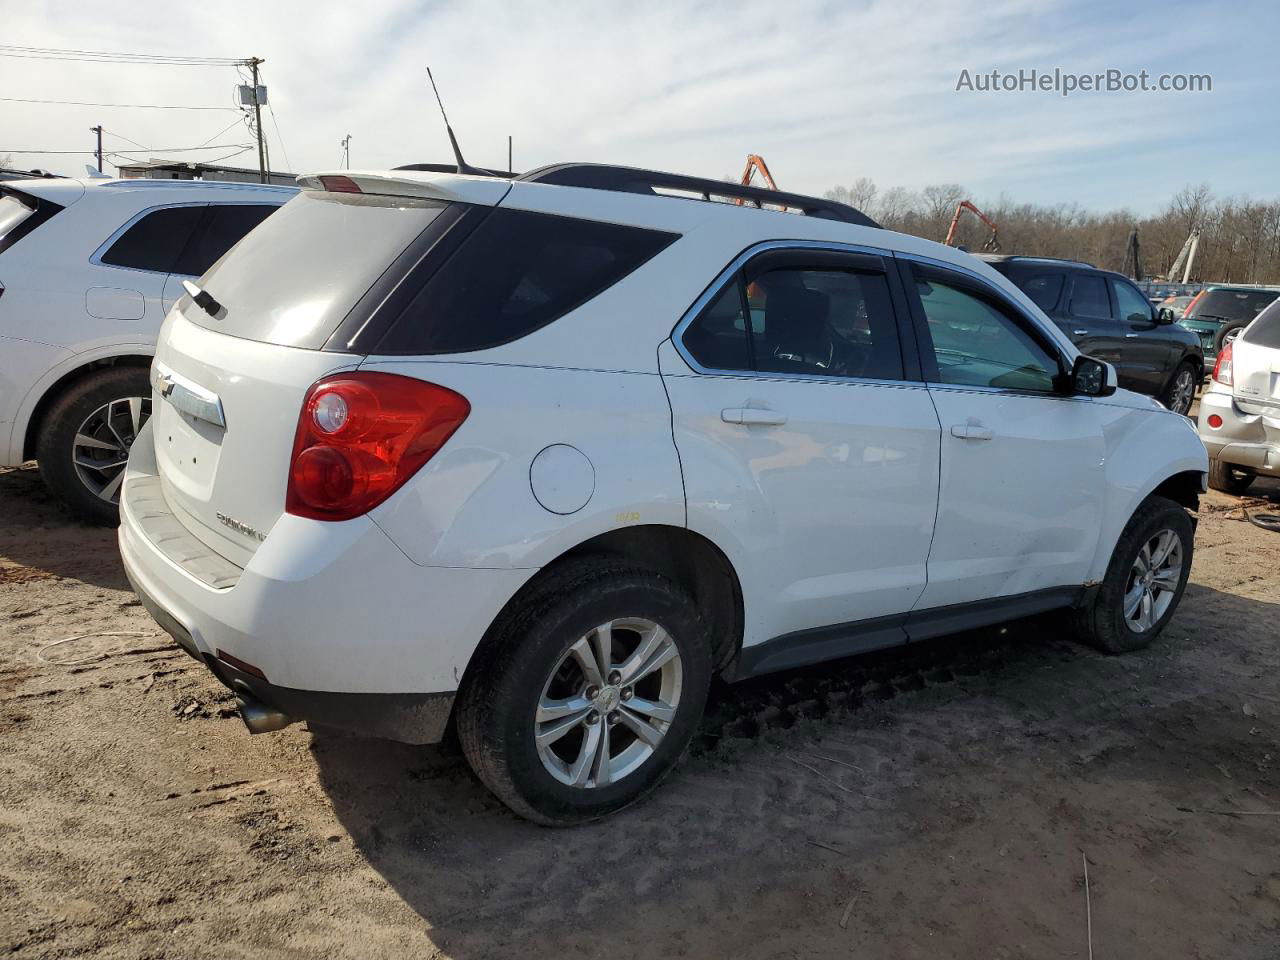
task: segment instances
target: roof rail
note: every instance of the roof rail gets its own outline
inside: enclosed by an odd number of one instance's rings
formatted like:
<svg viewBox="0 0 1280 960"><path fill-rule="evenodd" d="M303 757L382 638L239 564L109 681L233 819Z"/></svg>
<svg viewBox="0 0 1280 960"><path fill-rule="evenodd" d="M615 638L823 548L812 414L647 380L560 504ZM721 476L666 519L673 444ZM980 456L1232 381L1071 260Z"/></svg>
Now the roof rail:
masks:
<svg viewBox="0 0 1280 960"><path fill-rule="evenodd" d="M857 209L834 201L785 192L745 186L739 184L683 175L628 167L587 163L562 163L542 167L519 176L517 180L556 185L660 196L662 188L700 194L704 201L714 196L747 201L758 207L769 205L797 209L805 215L865 226L880 227L878 223Z"/></svg>
<svg viewBox="0 0 1280 960"><path fill-rule="evenodd" d="M456 163L412 163L391 168L397 171L415 171L453 174L457 173ZM482 175L508 179L515 178L516 174L510 171L492 170L486 168L482 170Z"/></svg>
<svg viewBox="0 0 1280 960"><path fill-rule="evenodd" d="M989 262L1004 262L1016 260L1021 261L1034 261L1086 267L1092 269L1101 269L1094 264L1077 259L1035 255L1001 254L978 254L979 258Z"/></svg>

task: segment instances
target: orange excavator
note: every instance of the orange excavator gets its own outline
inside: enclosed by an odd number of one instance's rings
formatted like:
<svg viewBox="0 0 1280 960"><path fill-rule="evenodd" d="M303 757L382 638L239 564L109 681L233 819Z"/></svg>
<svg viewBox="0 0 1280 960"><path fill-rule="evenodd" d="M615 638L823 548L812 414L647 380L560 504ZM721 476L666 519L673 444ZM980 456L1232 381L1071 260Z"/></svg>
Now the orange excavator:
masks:
<svg viewBox="0 0 1280 960"><path fill-rule="evenodd" d="M760 175L767 188L776 191L778 188L762 156L752 154L747 156L746 165L740 181L743 186L750 186L756 172ZM737 203L741 205L744 201L738 199Z"/></svg>
<svg viewBox="0 0 1280 960"><path fill-rule="evenodd" d="M994 253L999 251L1000 247L998 240L998 226L969 200L962 200L957 206L945 238L944 243L949 246L955 246L954 242L960 220L964 211L968 211L984 223L991 231L990 238L981 246L984 251Z"/></svg>

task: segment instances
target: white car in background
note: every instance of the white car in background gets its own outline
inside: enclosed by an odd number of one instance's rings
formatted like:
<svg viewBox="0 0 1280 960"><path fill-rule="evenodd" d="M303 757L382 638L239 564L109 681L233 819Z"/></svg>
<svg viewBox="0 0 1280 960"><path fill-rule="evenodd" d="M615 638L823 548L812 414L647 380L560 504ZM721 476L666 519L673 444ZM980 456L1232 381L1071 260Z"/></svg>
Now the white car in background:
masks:
<svg viewBox="0 0 1280 960"><path fill-rule="evenodd" d="M200 276L241 237L296 193L296 188L255 184L168 180L58 179L15 180L0 185L0 466L14 466L35 458L50 489L84 518L109 524L118 520L118 495L128 450L151 408L148 372L157 334L168 308L183 294L181 280Z"/></svg>
<svg viewBox="0 0 1280 960"><path fill-rule="evenodd" d="M1261 311L1239 335L1226 342L1217 357L1211 380L1201 397L1198 419L1199 433L1210 455L1209 484L1216 489L1235 494L1243 494L1258 475L1280 477L1280 300L1276 300Z"/></svg>
<svg viewBox="0 0 1280 960"><path fill-rule="evenodd" d="M829 201L644 170L567 163L508 180L402 171L321 174L202 278L165 320L153 369L155 413L133 445L123 489L119 538L126 571L144 605L175 640L239 695L249 729L262 733L296 720L419 744L441 739L452 717L472 769L511 809L542 823L570 823L611 813L650 790L673 766L698 725L712 675L739 679L1061 608L1086 640L1114 653L1148 645L1173 615L1192 564L1193 518L1208 462L1191 421L1115 385L1115 369L1086 356L1008 279L960 250L882 229L855 209Z"/></svg>

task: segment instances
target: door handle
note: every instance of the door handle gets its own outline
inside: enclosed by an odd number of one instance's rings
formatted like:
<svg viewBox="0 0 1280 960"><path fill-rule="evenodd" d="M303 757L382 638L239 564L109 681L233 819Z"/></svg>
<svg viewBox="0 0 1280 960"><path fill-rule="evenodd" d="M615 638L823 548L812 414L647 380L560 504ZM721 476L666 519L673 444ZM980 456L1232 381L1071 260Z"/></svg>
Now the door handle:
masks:
<svg viewBox="0 0 1280 960"><path fill-rule="evenodd" d="M1086 336L1090 334L1090 330L1086 329L1075 329L1072 331L1074 336Z"/></svg>
<svg viewBox="0 0 1280 960"><path fill-rule="evenodd" d="M722 410L721 419L726 423L767 426L779 426L785 424L787 420L786 414L767 409L745 408L727 408Z"/></svg>
<svg viewBox="0 0 1280 960"><path fill-rule="evenodd" d="M1131 339L1138 338L1140 335L1137 333L1126 333L1125 336L1126 339Z"/></svg>
<svg viewBox="0 0 1280 960"><path fill-rule="evenodd" d="M993 439L993 430L979 423L971 421L964 424L955 424L950 427L951 436L962 439L984 441Z"/></svg>

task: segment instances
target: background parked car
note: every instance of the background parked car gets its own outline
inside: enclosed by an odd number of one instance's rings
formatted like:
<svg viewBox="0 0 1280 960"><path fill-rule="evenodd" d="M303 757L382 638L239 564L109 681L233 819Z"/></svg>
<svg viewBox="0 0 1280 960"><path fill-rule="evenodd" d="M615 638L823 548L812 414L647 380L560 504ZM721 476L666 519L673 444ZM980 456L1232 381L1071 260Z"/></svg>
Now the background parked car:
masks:
<svg viewBox="0 0 1280 960"><path fill-rule="evenodd" d="M1165 308L1171 311L1174 317L1175 321L1181 320L1187 308L1194 299L1194 295L1173 295L1157 301L1157 309L1161 308Z"/></svg>
<svg viewBox="0 0 1280 960"><path fill-rule="evenodd" d="M0 465L16 465L35 458L50 489L85 518L100 522L115 522L119 488L129 447L150 411L149 367L158 330L168 308L183 294L182 279L200 276L240 238L296 193L296 188L239 183L58 178L9 182L0 187Z"/></svg>
<svg viewBox="0 0 1280 960"><path fill-rule="evenodd" d="M1225 344L1235 339L1254 318L1280 295L1280 290L1241 286L1211 285L1196 296L1179 322L1181 326L1199 335L1205 359L1212 362Z"/></svg>
<svg viewBox="0 0 1280 960"><path fill-rule="evenodd" d="M1280 394L1280 301L1274 301L1238 336L1226 341L1217 359L1212 378L1201 399L1199 414L1199 433L1210 455L1209 483L1216 489L1235 494L1242 494L1258 475L1280 476Z"/></svg>
<svg viewBox="0 0 1280 960"><path fill-rule="evenodd" d="M1187 415L1194 399L1196 386L1203 377L1204 359L1198 338L1174 324L1173 313L1158 311L1133 282L1121 274L1100 270L1086 263L1045 258L988 255L981 258L1014 282L1066 333L1081 352L1114 364L1123 388L1157 397L1168 409Z"/></svg>

